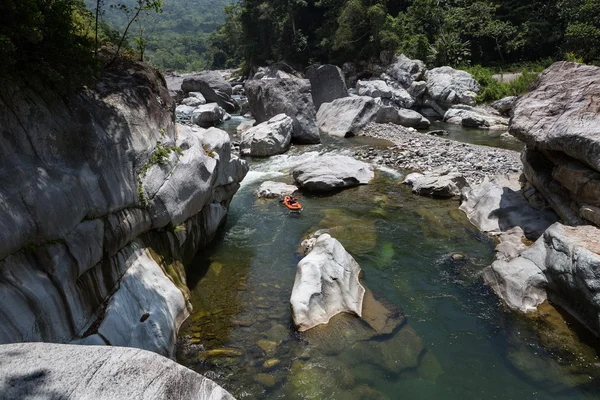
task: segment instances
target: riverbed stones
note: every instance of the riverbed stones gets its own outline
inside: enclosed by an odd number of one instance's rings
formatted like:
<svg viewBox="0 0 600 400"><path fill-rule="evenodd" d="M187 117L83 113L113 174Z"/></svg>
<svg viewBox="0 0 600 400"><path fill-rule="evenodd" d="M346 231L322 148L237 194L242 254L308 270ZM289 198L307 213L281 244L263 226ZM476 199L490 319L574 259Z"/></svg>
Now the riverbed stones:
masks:
<svg viewBox="0 0 600 400"><path fill-rule="evenodd" d="M214 102L219 104L226 112L236 112L239 108L239 106L232 97L232 87L222 76L218 71L206 71L201 73L185 77L181 86L183 91L187 93L192 92L200 92L208 103Z"/></svg>
<svg viewBox="0 0 600 400"><path fill-rule="evenodd" d="M298 144L316 144L321 142L316 122L316 112L312 98L310 80L291 78L284 79L250 80L245 85L251 112L258 123L264 122L279 114L283 113L293 119L293 125L292 142Z"/></svg>
<svg viewBox="0 0 600 400"><path fill-rule="evenodd" d="M254 193L255 197L269 199L280 198L286 195L291 195L299 189L296 186L287 184L282 182L264 181Z"/></svg>
<svg viewBox="0 0 600 400"><path fill-rule="evenodd" d="M294 169L293 176L296 182L304 189L315 192L327 192L335 190L347 188L369 183L374 177L373 167L368 164L350 157L341 155L325 155L306 163Z"/></svg>
<svg viewBox="0 0 600 400"><path fill-rule="evenodd" d="M290 148L293 128L293 119L284 114L279 114L274 117L247 130L242 135L240 146L240 151L242 155L246 155L260 157L266 157L284 153Z"/></svg>
<svg viewBox="0 0 600 400"><path fill-rule="evenodd" d="M321 106L317 115L317 122L320 130L328 135L340 137L349 137L357 135L365 126L375 118L380 107L373 98L366 96L354 96L334 100L332 103L325 103Z"/></svg>
<svg viewBox="0 0 600 400"><path fill-rule="evenodd" d="M228 392L212 381L180 365L169 359L148 351L118 346L83 346L43 343L21 343L0 346L0 356L3 360L0 364L0 392L2 397L8 399L34 398L109 399L160 399L175 398L185 400L200 399L235 400Z"/></svg>
<svg viewBox="0 0 600 400"><path fill-rule="evenodd" d="M326 324L335 315L343 312L352 313L358 316L362 316L362 306L365 290L359 282L360 267L353 258L336 239L327 234L322 234L317 240L310 253L298 263L295 281L290 300L294 322L298 330L302 332L321 324Z"/></svg>
<svg viewBox="0 0 600 400"><path fill-rule="evenodd" d="M412 173L407 176L403 182L412 187L413 193L424 196L428 196L444 198L448 198L460 195L463 189L469 186L464 176L457 171L450 168L442 168L433 171L429 171L423 174L419 173Z"/></svg>
<svg viewBox="0 0 600 400"><path fill-rule="evenodd" d="M314 65L309 68L306 74L306 78L310 79L312 97L316 110L318 111L323 103L329 103L338 98L343 98L348 96L348 92L343 71L339 67L329 64L324 65Z"/></svg>

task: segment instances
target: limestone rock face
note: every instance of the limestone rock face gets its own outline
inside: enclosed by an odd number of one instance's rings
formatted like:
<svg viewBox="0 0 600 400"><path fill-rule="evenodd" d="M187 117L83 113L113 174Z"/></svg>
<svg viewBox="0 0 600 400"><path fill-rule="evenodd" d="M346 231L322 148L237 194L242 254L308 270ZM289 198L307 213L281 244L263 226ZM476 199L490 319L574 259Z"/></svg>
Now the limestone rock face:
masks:
<svg viewBox="0 0 600 400"><path fill-rule="evenodd" d="M588 165L592 169L600 172L600 101L597 96L600 91L600 67L590 66L567 62L557 62L542 73L533 84L531 91L517 100L514 106L510 132L514 136L525 142L529 149L561 152Z"/></svg>
<svg viewBox="0 0 600 400"><path fill-rule="evenodd" d="M360 317L362 313L362 304L365 290L359 282L360 266L336 239L327 234L322 234L316 241L310 253L298 263L296 276L290 300L294 322L299 331L305 331L318 325L327 323L333 316L343 312L353 313Z"/></svg>
<svg viewBox="0 0 600 400"><path fill-rule="evenodd" d="M278 182L267 181L262 183L258 189L254 193L255 196L259 198L265 198L269 199L274 198L279 198L285 195L291 195L299 189L296 186Z"/></svg>
<svg viewBox="0 0 600 400"><path fill-rule="evenodd" d="M559 62L554 64L539 76L532 87L530 92L518 99L514 105L510 128L510 133L527 144L527 148L522 157L525 177L541 194L565 223L575 225L590 222L597 225L600 221L599 207L600 181L600 113L598 97L600 90L600 68L565 62Z"/></svg>
<svg viewBox="0 0 600 400"><path fill-rule="evenodd" d="M232 97L232 87L221 75L221 74L215 71L206 71L201 73L185 77L182 84L182 89L185 93L194 92L200 92L207 102L214 102L219 104L226 112L234 112L238 110L239 106Z"/></svg>
<svg viewBox="0 0 600 400"><path fill-rule="evenodd" d="M484 278L496 293L506 301L509 307L523 311L531 311L548 297L554 303L559 305L596 334L600 334L600 303L598 299L598 267L600 263L600 229L589 225L585 226L569 227L555 222L531 247L509 262L497 261L484 271Z"/></svg>
<svg viewBox="0 0 600 400"><path fill-rule="evenodd" d="M292 142L300 144L313 144L320 143L320 138L316 122L316 113L312 98L310 81L302 79L291 78L285 79L250 80L246 83L245 88L248 98L251 112L258 123L264 122L281 113L285 114L293 119L293 127Z"/></svg>
<svg viewBox="0 0 600 400"><path fill-rule="evenodd" d="M241 154L260 157L265 157L278 154L282 154L288 150L291 144L293 125L293 120L285 114L279 114L269 120L249 129L242 134L240 145Z"/></svg>
<svg viewBox="0 0 600 400"><path fill-rule="evenodd" d="M508 118L498 115L494 115L486 110L465 105L456 105L447 110L444 116L444 121L449 123L461 125L466 127L493 130L501 130L506 131L508 128Z"/></svg>
<svg viewBox="0 0 600 400"><path fill-rule="evenodd" d="M348 92L343 71L338 66L327 64L329 65L315 65L310 67L306 75L306 76L310 81L312 89L312 96L316 111L318 111L323 103L329 103L338 98L343 98L348 96Z"/></svg>
<svg viewBox="0 0 600 400"><path fill-rule="evenodd" d="M547 228L557 221L557 216L550 212L543 213L531 207L521 191L518 175L514 174L509 176L501 175L484 179L483 183L463 192L463 199L460 208L467 216L470 222L477 227L480 231L492 234L499 234L515 227L520 227L527 238L535 240L540 237Z"/></svg>
<svg viewBox="0 0 600 400"><path fill-rule="evenodd" d="M363 127L374 120L380 107L373 98L366 96L357 96L338 99L330 103L325 103L321 106L317 115L317 122L320 130L332 136L345 137L349 137L357 135Z"/></svg>
<svg viewBox="0 0 600 400"><path fill-rule="evenodd" d="M465 177L457 171L450 170L446 168L443 168L423 174L419 173L412 173L407 176L403 183L412 187L413 193L425 196L429 196L447 198L460 195L463 188L469 187Z"/></svg>
<svg viewBox="0 0 600 400"><path fill-rule="evenodd" d="M469 73L449 67L440 67L427 71L426 78L428 96L434 101L441 106L447 108L455 104L475 105L476 97L480 90L478 83Z"/></svg>
<svg viewBox="0 0 600 400"><path fill-rule="evenodd" d="M214 382L162 356L146 351L131 348L63 345L44 343L20 343L0 346L0 355L3 361L0 365L0 392L3 398L12 399L24 398L31 394L34 398L90 399L162 399L175 398L183 400L234 400L234 397Z"/></svg>
<svg viewBox="0 0 600 400"><path fill-rule="evenodd" d="M0 119L4 134L0 141L0 197L4 212L0 213L0 294L3 306L0 311L0 343L25 341L64 342L85 342L139 347L172 356L177 329L188 313L189 304L183 264L212 239L226 215L229 202L248 170L246 163L232 156L228 133L218 130L176 125L173 118L174 104L160 74L141 62L115 67L98 81L96 86L70 99L61 98L49 90L30 91L11 86L3 88L12 104L0 103ZM33 107L37 117L28 118Z"/></svg>
<svg viewBox="0 0 600 400"><path fill-rule="evenodd" d="M319 192L324 192L366 184L375 177L372 166L347 156L337 155L326 155L321 157L296 168L293 172L293 176L297 183L303 188L310 191Z"/></svg>

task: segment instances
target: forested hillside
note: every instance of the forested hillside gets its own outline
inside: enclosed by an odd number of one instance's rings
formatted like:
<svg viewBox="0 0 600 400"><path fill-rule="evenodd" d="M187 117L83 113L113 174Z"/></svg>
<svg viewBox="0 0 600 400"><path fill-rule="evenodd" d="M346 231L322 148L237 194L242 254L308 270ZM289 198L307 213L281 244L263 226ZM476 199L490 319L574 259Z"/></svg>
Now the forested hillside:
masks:
<svg viewBox="0 0 600 400"><path fill-rule="evenodd" d="M143 38L145 42L145 57L157 66L164 69L191 70L200 70L210 66L213 57L210 51L209 37L225 19L224 8L233 0L164 0L163 12L144 15L133 24L128 36L130 46L135 47L136 38ZM132 8L138 0L104 0L102 18L108 25L122 32L127 22L125 14L116 7L120 4L124 4ZM97 0L85 0L89 10L95 10Z"/></svg>
<svg viewBox="0 0 600 400"><path fill-rule="evenodd" d="M305 64L318 61L338 63L363 60L403 52L409 56L425 60L434 65L502 64L538 60L545 58L560 59L564 58L596 63L600 58L600 1L596 0L262 0L241 0L229 10L227 21L213 38L215 66L231 65L244 59L248 66L260 65L280 60Z"/></svg>

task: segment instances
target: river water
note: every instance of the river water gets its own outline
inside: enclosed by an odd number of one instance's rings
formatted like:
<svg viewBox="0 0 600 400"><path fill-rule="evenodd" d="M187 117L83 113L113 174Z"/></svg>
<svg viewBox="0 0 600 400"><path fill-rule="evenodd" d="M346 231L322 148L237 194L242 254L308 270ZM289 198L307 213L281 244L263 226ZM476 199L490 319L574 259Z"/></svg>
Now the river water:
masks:
<svg viewBox="0 0 600 400"><path fill-rule="evenodd" d="M499 301L482 283L477 274L493 260L493 242L468 223L455 200L437 200L416 196L402 184L403 172L378 169L373 183L323 197L301 192L298 197L305 210L299 215L290 214L277 200L257 200L252 193L265 179L292 183L289 170L321 153L354 151L358 148L385 146L385 142L364 138L342 139L326 138L322 146L296 147L287 154L263 160L250 160L251 170L231 204L228 220L210 249L203 251L187 268L194 312L181 329L178 362L215 380L239 399L579 399L600 398L596 351L578 340L586 334L565 329L557 333L552 327L568 324L550 307L546 319L522 317L506 310ZM289 300L300 255L299 244L308 233L327 228L357 260L364 272L363 283L383 307L393 311L398 323L387 335L373 336L359 319L348 315L335 316L330 323L301 334L293 329ZM239 118L223 126L233 133ZM466 141L470 132L461 132L462 141Z"/></svg>

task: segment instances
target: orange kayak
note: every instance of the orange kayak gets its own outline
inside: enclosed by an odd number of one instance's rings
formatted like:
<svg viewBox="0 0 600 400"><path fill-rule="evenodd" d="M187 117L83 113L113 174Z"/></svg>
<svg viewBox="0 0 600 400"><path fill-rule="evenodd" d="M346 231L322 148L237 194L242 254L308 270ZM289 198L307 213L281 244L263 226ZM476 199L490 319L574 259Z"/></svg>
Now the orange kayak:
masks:
<svg viewBox="0 0 600 400"><path fill-rule="evenodd" d="M292 198L289 196L285 196L283 202L285 206L289 209L293 211L298 211L302 210L302 207L300 203L296 201L292 202Z"/></svg>

